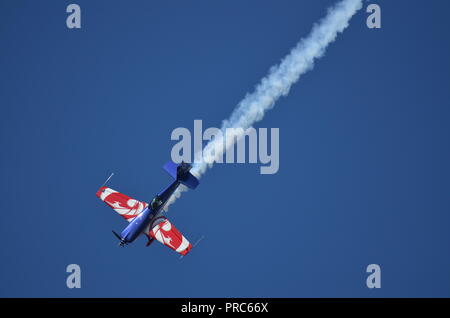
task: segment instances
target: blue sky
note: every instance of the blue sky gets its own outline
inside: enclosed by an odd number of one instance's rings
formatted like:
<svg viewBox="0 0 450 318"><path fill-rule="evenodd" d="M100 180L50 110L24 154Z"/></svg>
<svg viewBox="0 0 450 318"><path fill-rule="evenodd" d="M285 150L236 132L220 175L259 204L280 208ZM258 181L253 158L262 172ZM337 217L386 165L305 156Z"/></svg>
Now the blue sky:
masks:
<svg viewBox="0 0 450 318"><path fill-rule="evenodd" d="M141 200L148 200L171 180L161 167L170 157L172 129L179 127L192 129L194 119L202 119L205 127L218 127L247 92L303 37L335 1L158 1L1 1L0 6L0 66L1 144L0 185L2 196L0 296L41 297L405 297L450 296L449 167L450 42L447 34L450 5L447 1L373 1L382 7L382 29L368 30L365 9L356 14L347 29L316 64L256 127L280 128L280 171L273 175L260 175L258 164L217 165L204 176L198 189L186 194L172 206L167 216L193 242L202 235L206 237L185 259L159 244L146 249L144 238L121 250L110 229L120 230L127 224L95 197L95 192L111 171L116 173L109 186ZM82 29L70 31L65 24L67 4L77 2L82 8ZM372 290L365 286L367 264L378 263L382 270L382 289ZM67 289L65 266L74 263L82 266L82 289Z"/></svg>

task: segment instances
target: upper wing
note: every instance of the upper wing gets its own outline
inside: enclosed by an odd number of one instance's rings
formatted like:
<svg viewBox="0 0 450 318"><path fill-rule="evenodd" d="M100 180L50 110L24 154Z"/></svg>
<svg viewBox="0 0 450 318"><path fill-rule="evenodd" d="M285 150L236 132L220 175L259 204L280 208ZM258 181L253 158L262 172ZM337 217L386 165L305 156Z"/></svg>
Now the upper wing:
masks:
<svg viewBox="0 0 450 318"><path fill-rule="evenodd" d="M152 228L148 227L145 232L146 235L158 240L158 241L174 250L182 255L186 255L191 249L192 245L165 217L161 217L158 222L152 224Z"/></svg>
<svg viewBox="0 0 450 318"><path fill-rule="evenodd" d="M118 192L110 188L102 187L97 191L96 195L109 206L129 222L130 222L140 213L146 208L148 204L134 199L128 196Z"/></svg>

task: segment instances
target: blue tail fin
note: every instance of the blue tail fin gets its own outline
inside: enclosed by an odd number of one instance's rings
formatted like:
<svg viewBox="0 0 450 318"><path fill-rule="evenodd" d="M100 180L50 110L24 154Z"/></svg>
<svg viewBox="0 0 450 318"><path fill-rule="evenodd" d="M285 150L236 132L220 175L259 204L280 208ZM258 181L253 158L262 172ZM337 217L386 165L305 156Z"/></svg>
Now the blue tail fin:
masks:
<svg viewBox="0 0 450 318"><path fill-rule="evenodd" d="M190 189L194 189L198 186L199 182L197 178L195 177L189 172L192 167L190 164L182 162L181 164L177 164L171 161L168 161L163 167L171 176L182 184L190 188Z"/></svg>

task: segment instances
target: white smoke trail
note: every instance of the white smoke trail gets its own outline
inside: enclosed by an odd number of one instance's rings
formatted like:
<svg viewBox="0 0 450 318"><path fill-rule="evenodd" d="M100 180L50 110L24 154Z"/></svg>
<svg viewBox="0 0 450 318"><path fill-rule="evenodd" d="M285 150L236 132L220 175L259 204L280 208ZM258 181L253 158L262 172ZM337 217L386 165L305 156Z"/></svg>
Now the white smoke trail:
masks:
<svg viewBox="0 0 450 318"><path fill-rule="evenodd" d="M291 87L302 75L313 68L315 60L323 56L328 45L336 39L338 33L343 32L352 16L362 7L362 0L342 0L328 10L327 14L319 23L315 24L309 35L300 41L282 61L279 65L273 66L270 70L268 75L261 80L253 93L247 95L238 105L227 120L223 122L221 129L224 137L226 128L241 128L245 130L263 118L267 110L271 109L279 98L288 94ZM196 154L193 167L191 172L200 178L212 164L232 145L235 139L225 140L217 138L207 144L201 153ZM165 209L177 199L187 188L179 188L170 199Z"/></svg>

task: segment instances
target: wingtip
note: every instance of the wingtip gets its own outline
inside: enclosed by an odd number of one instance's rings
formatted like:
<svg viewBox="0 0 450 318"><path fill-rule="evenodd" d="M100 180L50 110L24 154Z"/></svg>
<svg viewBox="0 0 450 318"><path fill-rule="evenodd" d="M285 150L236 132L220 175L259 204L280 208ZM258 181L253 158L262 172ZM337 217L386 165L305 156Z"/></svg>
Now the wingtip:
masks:
<svg viewBox="0 0 450 318"><path fill-rule="evenodd" d="M96 196L100 198L101 198L101 195L107 187L105 186L101 186L103 187L100 187L96 193Z"/></svg>
<svg viewBox="0 0 450 318"><path fill-rule="evenodd" d="M189 243L188 247L184 250L181 252L179 253L183 256L186 256L190 251L192 248L193 247L191 243Z"/></svg>

